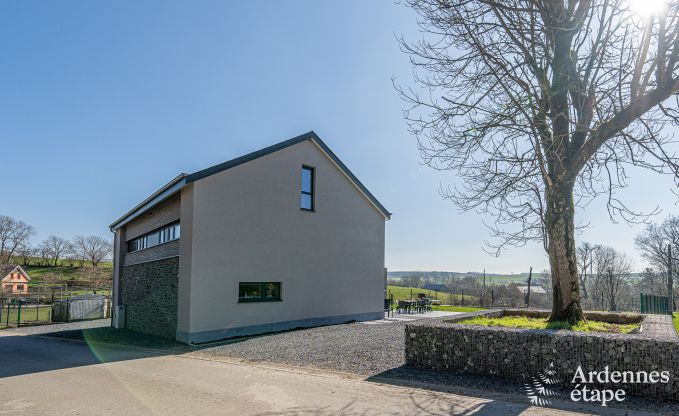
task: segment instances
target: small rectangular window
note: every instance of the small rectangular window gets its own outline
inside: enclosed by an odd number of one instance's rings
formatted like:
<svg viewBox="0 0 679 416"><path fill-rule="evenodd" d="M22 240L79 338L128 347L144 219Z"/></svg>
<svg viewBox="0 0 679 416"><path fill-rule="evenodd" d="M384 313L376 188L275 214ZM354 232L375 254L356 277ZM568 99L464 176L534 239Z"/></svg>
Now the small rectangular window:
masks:
<svg viewBox="0 0 679 416"><path fill-rule="evenodd" d="M248 302L256 302L281 301L281 282L239 282L239 303Z"/></svg>
<svg viewBox="0 0 679 416"><path fill-rule="evenodd" d="M314 168L303 165L301 175L301 199L300 203L301 209L306 210L313 211L315 208L314 194L315 180L315 172Z"/></svg>

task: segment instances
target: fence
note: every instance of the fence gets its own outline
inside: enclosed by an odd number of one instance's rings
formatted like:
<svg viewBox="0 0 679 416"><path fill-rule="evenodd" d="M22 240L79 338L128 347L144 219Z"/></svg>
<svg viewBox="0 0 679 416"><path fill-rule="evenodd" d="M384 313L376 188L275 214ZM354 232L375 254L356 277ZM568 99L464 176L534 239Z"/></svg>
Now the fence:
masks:
<svg viewBox="0 0 679 416"><path fill-rule="evenodd" d="M669 300L667 296L661 296L649 294L641 293L640 296L640 309L641 313L646 314L657 314L670 315L672 314Z"/></svg>
<svg viewBox="0 0 679 416"><path fill-rule="evenodd" d="M0 328L47 324L55 322L67 322L77 320L108 318L111 316L111 298L108 290L103 290L106 295L92 293L94 292L101 293L102 290L83 288L71 288L68 292L58 288L46 291L44 286L39 291L35 288L27 294L15 295L5 293L4 298L0 296ZM87 292L91 293L83 295Z"/></svg>
<svg viewBox="0 0 679 416"><path fill-rule="evenodd" d="M110 317L111 306L111 302L109 297L101 295L82 295L71 297L61 301L55 301L52 306L52 318L54 322L67 322L79 320L101 319Z"/></svg>
<svg viewBox="0 0 679 416"><path fill-rule="evenodd" d="M22 299L12 299L10 300L0 301L0 328L9 327L17 327L22 324L27 325L51 323L52 309L50 305L30 304L26 304Z"/></svg>

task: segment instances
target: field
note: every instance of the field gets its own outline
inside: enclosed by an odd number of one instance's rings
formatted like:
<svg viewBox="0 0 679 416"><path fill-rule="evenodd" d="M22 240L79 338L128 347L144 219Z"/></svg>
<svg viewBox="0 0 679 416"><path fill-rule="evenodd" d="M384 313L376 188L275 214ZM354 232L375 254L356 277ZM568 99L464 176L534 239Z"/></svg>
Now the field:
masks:
<svg viewBox="0 0 679 416"><path fill-rule="evenodd" d="M48 305L37 307L23 307L21 310L21 323L44 322L49 322L51 319L51 314L52 308ZM5 328L9 319L10 326L14 326L16 324L19 312L17 308L13 307L9 309L9 317L8 314L8 309L4 307L0 313L0 329Z"/></svg>
<svg viewBox="0 0 679 416"><path fill-rule="evenodd" d="M441 282L448 278L463 279L469 277L481 280L483 274L478 272L469 272L465 273L455 272L419 272L397 271L388 271L388 279L400 279L409 275L418 275L424 278L433 279L434 282ZM528 273L509 274L493 273L486 273L486 283L491 284L506 285L512 283L523 284L527 282L528 277ZM533 271L533 279L537 278L540 274Z"/></svg>
<svg viewBox="0 0 679 416"><path fill-rule="evenodd" d="M40 283L45 275L52 274L60 275L63 280L86 280L88 277L84 270L76 266L71 267L70 265L61 265L56 267L34 266L26 266L24 269L32 280L34 283ZM112 269L110 262L99 266L104 271L110 272Z"/></svg>
<svg viewBox="0 0 679 416"><path fill-rule="evenodd" d="M421 293L425 294L429 299L438 299L444 301L449 301L449 294L444 292L439 292L425 289L394 286L389 285L387 288L387 294L388 298L392 293L395 300L401 300L414 298ZM476 301L477 297L464 295L464 301ZM463 296L459 295L453 295L456 302L461 302Z"/></svg>

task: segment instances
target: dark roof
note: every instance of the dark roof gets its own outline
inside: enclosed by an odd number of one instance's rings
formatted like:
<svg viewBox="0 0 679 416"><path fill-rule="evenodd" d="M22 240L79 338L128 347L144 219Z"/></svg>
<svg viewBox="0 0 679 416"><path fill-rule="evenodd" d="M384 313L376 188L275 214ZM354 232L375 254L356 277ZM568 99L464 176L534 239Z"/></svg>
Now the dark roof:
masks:
<svg viewBox="0 0 679 416"><path fill-rule="evenodd" d="M379 211L389 220L391 214L358 179L319 137L315 132L311 131L301 135L251 153L210 167L191 174L181 174L146 199L116 221L109 227L113 230L123 225L180 190L185 185L254 160L308 140L315 142L324 152Z"/></svg>
<svg viewBox="0 0 679 416"><path fill-rule="evenodd" d="M1 279L5 277L14 270L17 266L16 264L0 264L0 279Z"/></svg>
<svg viewBox="0 0 679 416"><path fill-rule="evenodd" d="M15 264L5 263L7 264L0 264L0 280L4 278L14 270L14 269L19 268L19 270L29 279L27 280L31 280L30 277L19 265Z"/></svg>
<svg viewBox="0 0 679 416"><path fill-rule="evenodd" d="M167 199L170 196L176 193L184 185L187 174L182 173L169 182L133 208L109 226L112 230L135 218L148 209Z"/></svg>

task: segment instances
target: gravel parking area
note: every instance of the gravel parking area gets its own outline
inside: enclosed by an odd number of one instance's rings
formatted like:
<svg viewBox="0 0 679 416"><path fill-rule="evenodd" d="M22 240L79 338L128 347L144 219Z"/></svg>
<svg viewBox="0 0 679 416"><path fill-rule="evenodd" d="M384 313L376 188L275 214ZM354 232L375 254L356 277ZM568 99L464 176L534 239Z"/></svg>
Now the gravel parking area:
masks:
<svg viewBox="0 0 679 416"><path fill-rule="evenodd" d="M530 380L523 382L482 375L455 373L446 373L415 369L405 366L404 345L404 321L376 324L356 323L299 330L235 340L223 345L201 347L189 354L202 358L215 359L224 358L242 360L255 363L267 363L345 372L364 376L369 380L383 383L424 388L468 395L473 395L476 390L513 396L521 403L530 403ZM679 404L654 401L629 397L622 403L609 404L610 407L632 412L636 411L649 412L660 415L679 415ZM569 401L569 390L561 388L551 388L554 395L542 404L551 408L551 402Z"/></svg>
<svg viewBox="0 0 679 416"><path fill-rule="evenodd" d="M399 322L377 324L355 323L291 331L236 340L223 345L206 347L193 352L196 356L233 358L254 362L269 362L301 367L309 367L346 372L370 376L405 364L404 349L404 323Z"/></svg>

